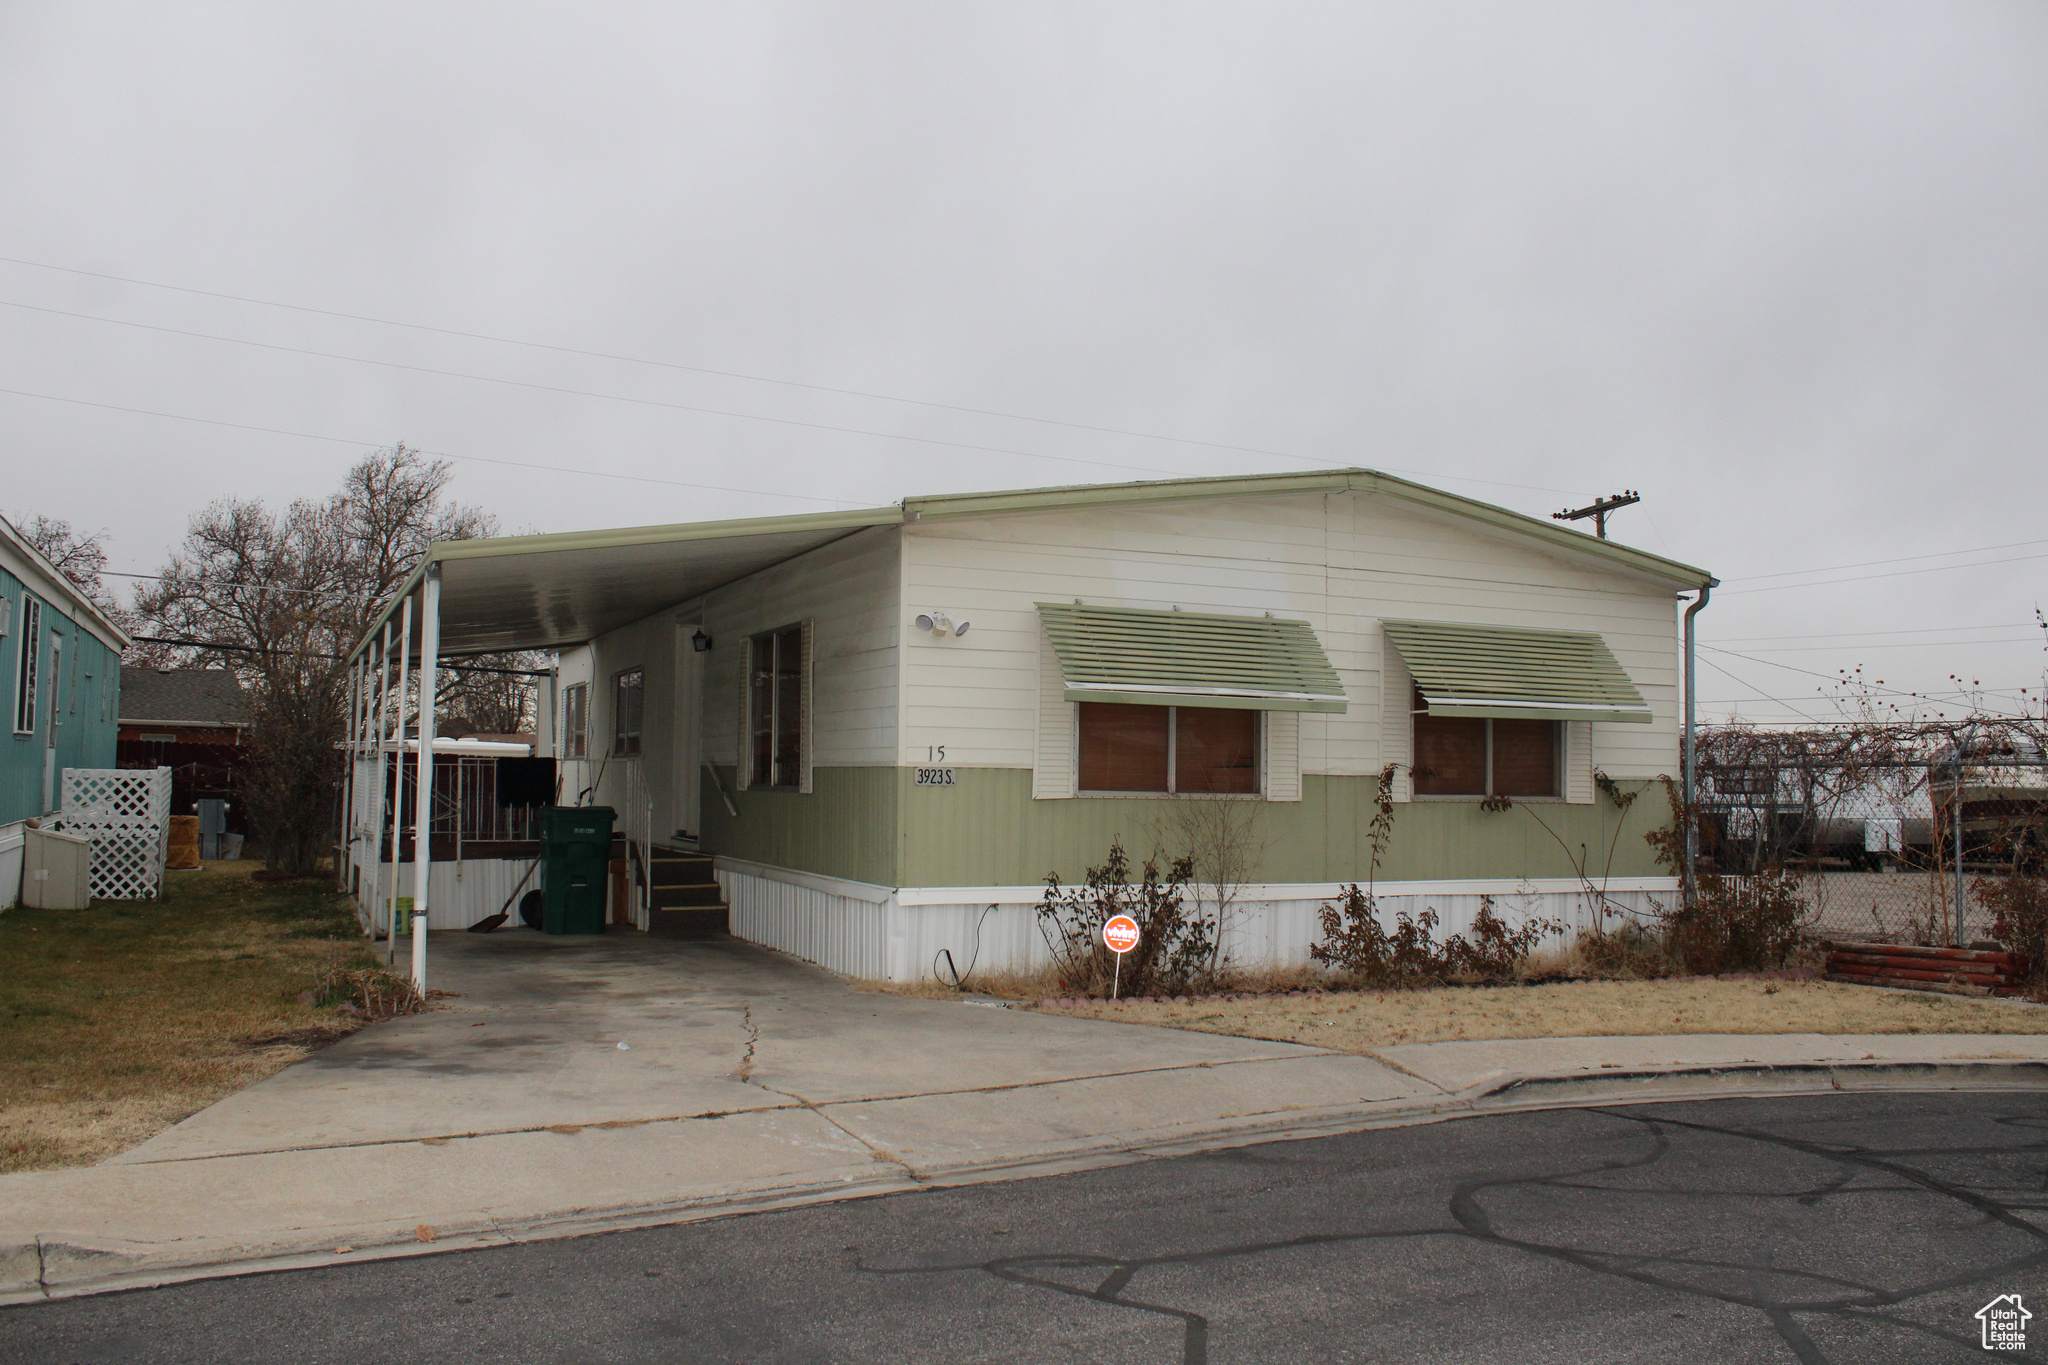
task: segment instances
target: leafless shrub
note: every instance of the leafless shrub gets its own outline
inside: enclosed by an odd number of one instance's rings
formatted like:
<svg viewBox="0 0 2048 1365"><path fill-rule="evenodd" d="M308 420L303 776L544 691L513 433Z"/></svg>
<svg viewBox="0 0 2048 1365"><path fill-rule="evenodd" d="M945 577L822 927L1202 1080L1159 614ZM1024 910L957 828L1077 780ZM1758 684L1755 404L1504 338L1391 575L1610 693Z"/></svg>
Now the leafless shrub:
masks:
<svg viewBox="0 0 2048 1365"><path fill-rule="evenodd" d="M332 965L316 976L314 989L310 993L316 1005L339 1006L343 1012L371 1021L418 1013L425 1009L425 1000L414 981L380 968L358 969Z"/></svg>
<svg viewBox="0 0 2048 1365"><path fill-rule="evenodd" d="M1809 906L1801 894L1801 877L1786 868L1771 867L1751 876L1730 879L1711 874L1699 878L1694 895L1664 912L1662 926L1668 951L1686 970L1701 974L1778 969L1813 950L1814 938L1804 925Z"/></svg>
<svg viewBox="0 0 2048 1365"><path fill-rule="evenodd" d="M1324 904L1319 913L1323 937L1310 949L1312 960L1347 975L1360 985L1381 988L1410 988L1459 982L1494 983L1517 979L1536 945L1564 929L1562 922L1532 919L1513 929L1493 913L1492 897L1483 897L1468 936L1453 934L1439 944L1433 937L1439 918L1432 908L1413 918L1399 911L1391 934L1380 925L1376 900L1355 884L1346 887L1337 904Z"/></svg>
<svg viewBox="0 0 2048 1365"><path fill-rule="evenodd" d="M1584 931L1578 936L1570 952L1578 974L1613 979L1656 979L1674 974L1678 967L1661 940L1641 925L1623 921L1613 929Z"/></svg>
<svg viewBox="0 0 2048 1365"><path fill-rule="evenodd" d="M1161 870L1156 857L1147 860L1132 884L1130 859L1119 841L1113 841L1105 864L1088 870L1086 884L1068 887L1051 873L1038 915L1063 992L1086 995L1184 993L1202 982L1215 956L1210 923L1186 910L1186 885L1193 873L1191 860L1183 855ZM1102 926L1118 915L1128 915L1139 925L1139 943L1123 957L1122 965L1102 941Z"/></svg>
<svg viewBox="0 0 2048 1365"><path fill-rule="evenodd" d="M2016 870L2000 879L1980 878L1972 886L1977 897L1993 914L1991 937L2016 958L2034 994L2048 988L2048 876Z"/></svg>
<svg viewBox="0 0 2048 1365"><path fill-rule="evenodd" d="M1224 940L1239 915L1238 902L1244 887L1262 861L1267 845L1262 835L1260 803L1224 797L1183 796L1168 802L1156 833L1159 843L1184 855L1190 866L1189 890L1198 913L1206 915L1212 954L1205 970L1213 976L1223 968Z"/></svg>

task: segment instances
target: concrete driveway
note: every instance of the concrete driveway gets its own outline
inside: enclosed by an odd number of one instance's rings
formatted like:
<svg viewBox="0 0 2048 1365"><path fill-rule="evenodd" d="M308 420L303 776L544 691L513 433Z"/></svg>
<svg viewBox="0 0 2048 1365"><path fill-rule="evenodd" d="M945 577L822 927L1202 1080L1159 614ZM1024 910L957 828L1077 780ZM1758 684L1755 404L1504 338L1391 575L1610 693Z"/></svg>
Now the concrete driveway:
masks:
<svg viewBox="0 0 2048 1365"><path fill-rule="evenodd" d="M1062 1083L1118 1078L1112 1121L1123 1131L1180 1112L1197 1091L1220 1102L1273 1108L1390 1099L1432 1089L1375 1062L1291 1044L1052 1017L985 1004L917 999L862 991L820 970L737 940L679 941L624 934L561 939L521 929L489 935L435 934L431 979L453 995L430 1013L379 1023L201 1112L108 1163L134 1165L257 1153L676 1122L790 1109L828 1112L838 1137L855 1136L880 1160L912 1164L931 1146L977 1145L976 1114L1015 1106L1017 1090L1032 1087L1047 1139L1085 1137L1091 1126L1060 1094ZM1175 1108L1148 1115L1162 1072L1171 1076ZM1256 1068L1258 1096L1244 1093L1231 1068L1278 1061ZM1281 1075L1299 1078L1273 1093Z"/></svg>
<svg viewBox="0 0 2048 1365"><path fill-rule="evenodd" d="M1290 1044L862 992L825 973L739 941L681 942L625 933L581 941L518 931L433 936L433 982L456 994L434 1011L368 1028L95 1167L0 1176L0 1303L228 1273L490 1245L872 1194L1074 1170L1260 1140L1422 1122L1478 1108L1837 1088L2039 1086L2048 1067L2048 1036L1595 1038L1432 1044L1357 1056Z"/></svg>
<svg viewBox="0 0 2048 1365"><path fill-rule="evenodd" d="M737 941L681 942L627 934L564 940L519 930L434 935L433 983L455 994L431 1013L379 1023L199 1113L98 1167L0 1177L0 1300L357 1255L478 1245L731 1211L1126 1159L1133 1150L1184 1145L1444 1094L1441 1089L1376 1061L1298 1046L863 992L821 971Z"/></svg>

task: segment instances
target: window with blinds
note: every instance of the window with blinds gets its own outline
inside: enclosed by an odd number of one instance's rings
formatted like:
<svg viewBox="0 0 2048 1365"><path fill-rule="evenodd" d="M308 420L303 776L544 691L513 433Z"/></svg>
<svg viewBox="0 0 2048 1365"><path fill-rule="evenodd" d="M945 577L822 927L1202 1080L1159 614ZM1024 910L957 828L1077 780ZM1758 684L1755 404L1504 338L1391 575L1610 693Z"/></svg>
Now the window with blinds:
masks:
<svg viewBox="0 0 2048 1365"><path fill-rule="evenodd" d="M1436 716L1424 712L1418 693L1414 723L1414 790L1417 796L1455 796L1560 797L1562 729L1560 721Z"/></svg>
<svg viewBox="0 0 2048 1365"><path fill-rule="evenodd" d="M803 629L800 624L757 635L749 640L748 736L749 787L799 790L802 784L804 668Z"/></svg>
<svg viewBox="0 0 2048 1365"><path fill-rule="evenodd" d="M586 759L588 755L588 703L589 687L586 682L568 685L563 691L562 757L569 759Z"/></svg>
<svg viewBox="0 0 2048 1365"><path fill-rule="evenodd" d="M614 676L613 720L614 726L613 755L617 757L636 757L641 755L645 689L644 668L623 670Z"/></svg>
<svg viewBox="0 0 2048 1365"><path fill-rule="evenodd" d="M1078 788L1091 793L1259 794L1260 788L1260 712L1255 710L1079 702Z"/></svg>

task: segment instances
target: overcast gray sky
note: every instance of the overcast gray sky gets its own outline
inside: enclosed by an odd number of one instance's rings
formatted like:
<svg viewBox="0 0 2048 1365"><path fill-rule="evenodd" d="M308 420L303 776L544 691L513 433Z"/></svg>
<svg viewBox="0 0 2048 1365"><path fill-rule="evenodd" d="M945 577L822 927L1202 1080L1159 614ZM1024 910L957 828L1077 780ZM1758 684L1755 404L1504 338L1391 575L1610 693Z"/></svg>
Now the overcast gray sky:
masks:
<svg viewBox="0 0 2048 1365"><path fill-rule="evenodd" d="M1760 719L1829 714L1817 676L1860 664L1891 688L1943 691L1957 672L2004 710L2041 682L2048 459L2048 9L2037 3L982 5L69 5L0 0L0 338L1 507L108 530L115 568L153 570L198 505L227 492L277 502L327 491L360 453L399 439L457 459L456 491L519 529L552 530L803 511L945 491L1364 463L1538 515L1627 486L1645 499L1615 519L1616 538L1710 568L1727 582L1703 617L1705 710Z"/></svg>

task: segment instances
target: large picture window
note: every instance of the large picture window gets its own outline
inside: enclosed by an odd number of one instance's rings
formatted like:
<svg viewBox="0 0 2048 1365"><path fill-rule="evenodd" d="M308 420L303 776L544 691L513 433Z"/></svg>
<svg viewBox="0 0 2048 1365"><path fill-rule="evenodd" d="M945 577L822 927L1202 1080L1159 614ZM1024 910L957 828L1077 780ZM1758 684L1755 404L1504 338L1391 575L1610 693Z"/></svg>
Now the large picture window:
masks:
<svg viewBox="0 0 2048 1365"><path fill-rule="evenodd" d="M14 728L16 733L32 733L36 726L41 647L40 628L41 603L24 595L18 636Z"/></svg>
<svg viewBox="0 0 2048 1365"><path fill-rule="evenodd" d="M576 683L564 688L561 756L568 759L586 759L588 755L588 700L589 688L587 683Z"/></svg>
<svg viewBox="0 0 2048 1365"><path fill-rule="evenodd" d="M757 635L749 640L748 736L749 740L749 787L799 789L802 785L804 671L803 628L799 625Z"/></svg>
<svg viewBox="0 0 2048 1365"><path fill-rule="evenodd" d="M1418 796L1553 797L1560 795L1561 725L1556 721L1433 716L1418 712L1414 717L1414 790Z"/></svg>
<svg viewBox="0 0 2048 1365"><path fill-rule="evenodd" d="M1103 793L1257 794L1260 789L1260 715L1256 710L1079 702L1079 790Z"/></svg>
<svg viewBox="0 0 2048 1365"><path fill-rule="evenodd" d="M613 716L614 732L612 754L616 757L633 757L641 755L645 689L643 668L633 668L614 675Z"/></svg>

